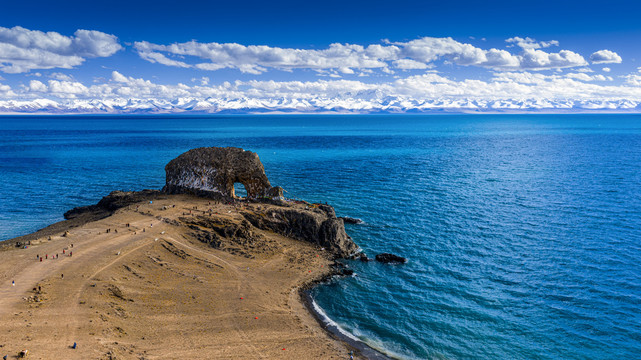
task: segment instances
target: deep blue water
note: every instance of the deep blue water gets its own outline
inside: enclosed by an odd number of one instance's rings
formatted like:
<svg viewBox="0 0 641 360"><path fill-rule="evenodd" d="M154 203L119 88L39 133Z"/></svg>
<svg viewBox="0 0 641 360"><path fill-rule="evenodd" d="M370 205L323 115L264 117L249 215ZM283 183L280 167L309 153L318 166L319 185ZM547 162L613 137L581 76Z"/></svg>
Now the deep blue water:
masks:
<svg viewBox="0 0 641 360"><path fill-rule="evenodd" d="M272 184L284 186L289 197L333 203L338 214L361 218L365 225L347 225L348 232L370 257L380 252L392 252L409 258L409 264L397 266L346 261L358 274L314 289L314 300L341 328L374 347L400 358L469 359L638 359L641 353L641 115L530 115L378 116L81 117L0 117L0 240L28 233L62 219L63 212L75 206L92 204L114 189L160 188L164 183L164 164L188 149L203 146L239 146L259 153Z"/></svg>

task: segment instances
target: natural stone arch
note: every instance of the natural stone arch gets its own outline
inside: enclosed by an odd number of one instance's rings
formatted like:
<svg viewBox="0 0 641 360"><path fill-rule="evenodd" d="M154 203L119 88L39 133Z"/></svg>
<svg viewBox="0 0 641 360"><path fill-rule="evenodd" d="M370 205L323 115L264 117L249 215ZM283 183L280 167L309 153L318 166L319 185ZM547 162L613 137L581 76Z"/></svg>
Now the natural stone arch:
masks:
<svg viewBox="0 0 641 360"><path fill-rule="evenodd" d="M243 193L245 193L245 196L248 196L247 193L246 189L242 183L238 182L234 182L233 187L233 193L234 197L239 198L243 197L240 195ZM241 194L238 193L240 192Z"/></svg>
<svg viewBox="0 0 641 360"><path fill-rule="evenodd" d="M279 187L272 187L264 171L264 167L256 153L238 148L229 147L225 148L211 147L204 147L191 150L182 154L168 163L165 168L166 172L166 184L162 191L169 193L188 193L235 198L234 183L242 183L246 190L248 198L282 198L283 189Z"/></svg>

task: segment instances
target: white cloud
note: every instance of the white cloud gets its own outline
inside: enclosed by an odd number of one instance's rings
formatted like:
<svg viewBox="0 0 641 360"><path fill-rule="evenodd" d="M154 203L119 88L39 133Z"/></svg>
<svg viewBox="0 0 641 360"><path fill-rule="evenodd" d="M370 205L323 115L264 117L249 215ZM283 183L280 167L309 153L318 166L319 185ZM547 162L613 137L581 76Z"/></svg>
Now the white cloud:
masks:
<svg viewBox="0 0 641 360"><path fill-rule="evenodd" d="M521 56L521 68L524 69L538 70L560 68L582 66L584 66L588 64L582 56L569 50L562 50L558 53L547 53L540 50L530 49L524 49L523 53Z"/></svg>
<svg viewBox="0 0 641 360"><path fill-rule="evenodd" d="M90 58L101 57L108 57L114 54L122 48L118 41L116 36L93 30L78 30L74 33L75 37L72 39L73 43L71 49L72 52L77 55Z"/></svg>
<svg viewBox="0 0 641 360"><path fill-rule="evenodd" d="M606 67L602 68L603 73L604 72L608 72L608 73L612 70L608 67Z"/></svg>
<svg viewBox="0 0 641 360"><path fill-rule="evenodd" d="M366 49L359 45L331 44L329 48L322 50L291 49L265 46L252 45L248 46L232 43L223 44L215 43L199 43L192 41L185 43L177 43L170 45L159 45L146 42L136 42L134 46L142 58L151 62L157 62L165 65L183 67L193 67L204 70L216 70L226 68L234 68L246 73L258 74L264 72L267 68L286 69L306 68L313 69L381 68L388 65L377 58L369 56ZM210 61L189 66L186 62L170 59L161 52L175 55L190 56ZM369 50L373 53L389 50L378 46Z"/></svg>
<svg viewBox="0 0 641 360"><path fill-rule="evenodd" d="M395 67L399 69L405 70L416 69L426 69L431 67L431 66L425 63L409 59L400 59L393 62Z"/></svg>
<svg viewBox="0 0 641 360"><path fill-rule="evenodd" d="M44 69L61 68L70 69L83 63L86 58L109 57L122 48L115 36L97 31L87 30L77 30L72 37L62 35L56 32L46 32L31 30L17 26L12 28L0 27L0 71L7 73L20 73L27 72L33 69Z"/></svg>
<svg viewBox="0 0 641 360"><path fill-rule="evenodd" d="M128 81L128 80L125 76L120 73L116 71L113 71L112 74L112 80L116 82L125 83L129 82Z"/></svg>
<svg viewBox="0 0 641 360"><path fill-rule="evenodd" d="M614 79L611 77L598 74L590 76L585 73L569 73L564 76L567 78L579 80L588 82L589 81L611 81Z"/></svg>
<svg viewBox="0 0 641 360"><path fill-rule="evenodd" d="M558 46L559 44L558 40L542 41L539 42L534 39L527 37L523 38L519 37L514 37L504 40L508 43L513 43L522 48L523 49L535 49L546 48L552 46Z"/></svg>
<svg viewBox="0 0 641 360"><path fill-rule="evenodd" d="M12 91L10 86L8 85L0 84L0 94L7 96L10 96L15 95Z"/></svg>
<svg viewBox="0 0 641 360"><path fill-rule="evenodd" d="M77 82L67 81L49 80L48 83L49 91L54 94L58 94L72 98L79 96L84 96L89 95L89 90L86 86L81 83Z"/></svg>
<svg viewBox="0 0 641 360"><path fill-rule="evenodd" d="M72 81L73 79L73 77L69 75L62 73L58 72L54 72L49 75L49 77L56 80L67 81Z"/></svg>
<svg viewBox="0 0 641 360"><path fill-rule="evenodd" d="M43 83L37 80L31 80L29 84L29 90L33 92L46 92L48 91L48 87Z"/></svg>
<svg viewBox="0 0 641 360"><path fill-rule="evenodd" d="M494 69L513 70L540 70L582 66L588 65L583 56L568 50L562 50L557 53L549 53L537 49L559 44L555 41L539 42L529 38L512 38L507 41L516 43L523 48L521 53L515 54L499 49L482 49L470 44L460 42L450 38L424 37L406 42L393 42L385 41L381 44L360 45L335 43L322 50L272 47L263 45L244 45L233 43L201 43L194 41L164 45L154 44L146 41L136 42L134 46L140 57L150 62L170 66L214 71L227 68L236 69L244 73L260 74L272 69L291 71L295 69L310 69L323 74L355 74L359 71L376 69L384 73L392 73L391 67L404 70L432 68L437 60L462 66L476 66Z"/></svg>
<svg viewBox="0 0 641 360"><path fill-rule="evenodd" d="M612 63L621 63L622 59L617 53L609 50L600 50L595 52L590 56L590 60L593 64Z"/></svg>
<svg viewBox="0 0 641 360"><path fill-rule="evenodd" d="M632 74L624 76L625 80L626 78L626 83L633 86L641 86L641 75Z"/></svg>

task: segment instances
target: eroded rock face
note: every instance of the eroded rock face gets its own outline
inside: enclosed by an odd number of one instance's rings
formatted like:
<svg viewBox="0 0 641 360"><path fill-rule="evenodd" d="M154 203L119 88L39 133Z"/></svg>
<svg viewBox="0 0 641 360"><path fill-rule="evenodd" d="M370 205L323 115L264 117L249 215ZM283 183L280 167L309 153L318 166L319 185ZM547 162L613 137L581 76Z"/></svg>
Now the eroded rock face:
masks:
<svg viewBox="0 0 641 360"><path fill-rule="evenodd" d="M283 195L283 189L279 187L272 187L265 173L264 168L257 154L253 152L231 147L223 148L211 147L193 149L182 154L167 164L165 168L166 172L166 184L162 191L169 193L186 193L199 195L220 196L227 198L235 198L234 183L242 183L246 189L249 198L259 198L268 197L272 199L280 199Z"/></svg>
<svg viewBox="0 0 641 360"><path fill-rule="evenodd" d="M268 230L292 238L317 244L338 257L348 257L358 251L358 247L346 233L342 220L336 218L334 210L331 206L321 205L314 209L303 211L295 209L274 207L268 209L263 213L245 212L241 213L253 226L263 230Z"/></svg>

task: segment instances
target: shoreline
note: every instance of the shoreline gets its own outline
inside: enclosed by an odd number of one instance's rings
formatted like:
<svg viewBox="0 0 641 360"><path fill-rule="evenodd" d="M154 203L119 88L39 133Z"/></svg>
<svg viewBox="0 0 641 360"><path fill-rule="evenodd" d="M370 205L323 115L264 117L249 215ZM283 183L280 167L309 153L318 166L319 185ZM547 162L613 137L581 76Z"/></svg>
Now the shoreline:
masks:
<svg viewBox="0 0 641 360"><path fill-rule="evenodd" d="M188 221L179 212L205 205L209 199L180 195L157 194L152 203L139 203L135 211L128 205L109 214L82 213L73 218L52 224L35 232L0 242L0 257L4 261L0 268L0 283L10 282L0 290L0 327L18 339L2 339L1 352L13 353L25 335L34 358L42 355L37 350L39 346L67 351L68 344L60 344L59 339L65 333L73 333L83 345L83 358L108 358L116 353L119 358L130 358L124 354L134 351L145 358L163 358L159 354L177 349L147 333L155 314L145 312L140 303L153 308L153 302L146 304L140 294L146 286L166 302L177 296L171 287L181 286L185 280L154 280L158 284L150 287L139 279L154 279L159 271L170 269L176 274L194 274L194 279L202 282L212 275L222 286L221 291L228 290L237 293L254 293L267 292L267 300L256 302L241 301L237 304L217 296L215 301L226 303L219 311L241 317L247 310L259 312L274 308L259 318L271 318L266 329L258 331L252 322L238 324L239 320L228 321L227 327L218 326L219 331L231 333L223 337L233 348L246 346L247 339L266 339L267 343L251 347L258 357L298 357L313 354L318 358L344 358L349 351L354 351L354 358L389 359L380 356L364 344L339 337L326 327L301 294L334 274L330 254L308 243L265 232L259 233L267 242L268 248L260 251L261 244L250 244L244 249L233 242L230 246L231 252L212 249L188 236L184 225L176 229L174 221ZM30 258L29 253L54 253L70 242L75 243L73 259L65 257L58 260L29 261L24 266L22 257ZM87 318L77 318L64 326L52 328L51 321L65 312L70 305ZM285 339L287 355L265 348L275 333L291 334L276 336L280 340ZM71 299L59 286L73 277L82 284ZM217 205L217 218L232 219L233 215L242 211L233 206ZM210 349L205 358L220 356L241 359L243 352L234 353L224 349ZM206 298L213 294L196 284L189 289L195 299ZM292 289L285 303L270 282ZM182 309L184 315L192 316L203 310L202 306ZM24 293L12 294L10 283L14 277ZM170 323L183 324L169 312L160 319ZM230 275L243 280L246 289L235 289L237 280L229 279ZM129 299L115 308L105 307L104 303L122 302L121 298ZM186 338L208 347L195 333ZM190 259L208 263L211 270L193 264ZM27 317L22 325L15 322L15 313ZM88 303L100 316L81 310ZM237 340L234 327L241 328L244 340ZM41 324L29 319L33 316L50 319ZM163 210L172 203L179 204L181 210ZM196 350L184 349L192 358L200 358ZM29 289L41 286L46 289L33 295ZM123 318L114 318L114 309L125 314ZM269 204L248 204L242 206L261 208ZM113 227L121 231L104 233L106 227ZM85 260L85 251L99 256ZM87 334L103 334L82 336L77 332L84 327ZM126 338L131 338L128 349L123 348ZM139 325L130 323L126 318L136 318ZM105 338L115 339L111 345L105 345ZM65 272L64 280L54 277ZM16 247L17 242L32 245ZM92 293L96 287L102 290L98 294ZM201 218L193 210L192 218ZM63 356L75 358L72 352ZM218 336L212 328L208 333ZM264 269L255 273L249 269ZM219 273L223 267L228 274ZM98 262L104 265L96 270Z"/></svg>
<svg viewBox="0 0 641 360"><path fill-rule="evenodd" d="M353 337L342 332L337 326L330 323L326 320L332 321L326 314L322 315L315 307L319 305L314 301L310 291L317 286L321 286L327 281L335 275L330 274L319 281L314 281L307 286L302 286L299 290L299 295L308 312L313 315L320 327L333 337L355 351L354 353L369 360L393 360L395 359L371 347L364 342Z"/></svg>

